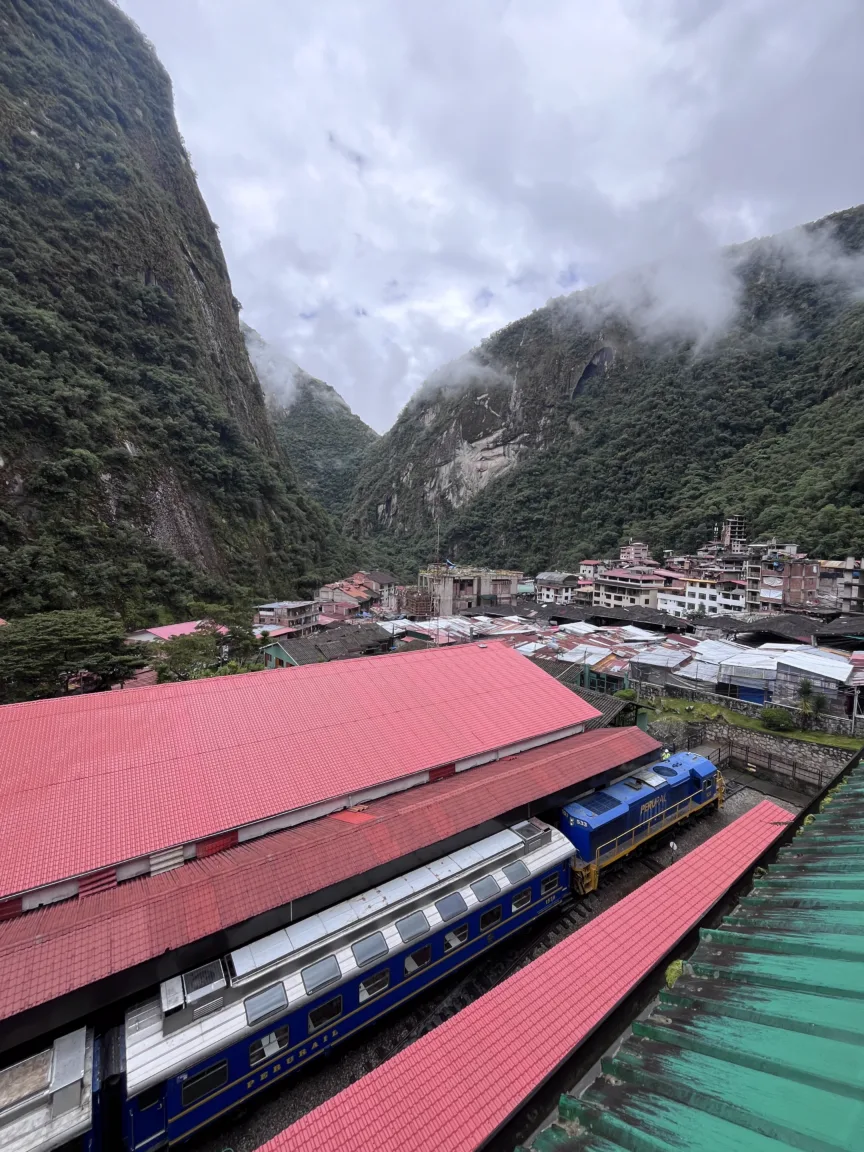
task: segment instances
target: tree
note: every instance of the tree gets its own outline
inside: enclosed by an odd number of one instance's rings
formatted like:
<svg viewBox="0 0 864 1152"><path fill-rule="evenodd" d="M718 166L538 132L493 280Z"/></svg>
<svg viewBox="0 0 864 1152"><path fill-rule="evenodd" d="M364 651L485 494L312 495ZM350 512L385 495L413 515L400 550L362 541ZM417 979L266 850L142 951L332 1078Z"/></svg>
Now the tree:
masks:
<svg viewBox="0 0 864 1152"><path fill-rule="evenodd" d="M815 713L814 702L814 695L812 685L809 679L803 678L800 683L797 690L798 700L798 711L802 729L807 729L810 725Z"/></svg>
<svg viewBox="0 0 864 1152"><path fill-rule="evenodd" d="M5 703L20 702L65 694L75 690L86 692L105 690L132 677L137 669L146 666L142 646L126 644L122 623L95 610L69 610L30 615L11 621L0 630L0 700Z"/></svg>
<svg viewBox="0 0 864 1152"><path fill-rule="evenodd" d="M202 622L194 632L175 637L159 645L154 655L159 682L200 679L218 675L227 675L260 670L263 666L259 660L260 641L253 631L251 624L252 608L244 605L194 604L194 609L203 617Z"/></svg>

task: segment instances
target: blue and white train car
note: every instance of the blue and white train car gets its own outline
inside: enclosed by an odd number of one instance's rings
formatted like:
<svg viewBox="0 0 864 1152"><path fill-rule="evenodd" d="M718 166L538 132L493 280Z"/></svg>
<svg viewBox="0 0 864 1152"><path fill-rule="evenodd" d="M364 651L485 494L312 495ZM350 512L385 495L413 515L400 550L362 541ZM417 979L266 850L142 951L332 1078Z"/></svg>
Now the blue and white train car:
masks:
<svg viewBox="0 0 864 1152"><path fill-rule="evenodd" d="M0 1148L5 1152L46 1152L61 1148L91 1152L96 1120L94 1113L99 1084L98 1049L92 1029L81 1028L56 1039L52 1046L0 1071Z"/></svg>
<svg viewBox="0 0 864 1152"><path fill-rule="evenodd" d="M129 1010L126 1016L124 1138L129 1150L146 1152L186 1138L218 1117L444 977L566 898L573 847L565 835L538 820L518 824L238 949L218 960L164 982L158 996Z"/></svg>

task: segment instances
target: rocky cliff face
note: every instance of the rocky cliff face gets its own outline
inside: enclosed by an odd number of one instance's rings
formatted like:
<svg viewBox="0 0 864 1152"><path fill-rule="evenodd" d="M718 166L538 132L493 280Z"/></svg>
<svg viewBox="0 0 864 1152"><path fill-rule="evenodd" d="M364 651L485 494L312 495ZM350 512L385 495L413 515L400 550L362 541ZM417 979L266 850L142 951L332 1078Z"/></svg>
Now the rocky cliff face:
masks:
<svg viewBox="0 0 864 1152"><path fill-rule="evenodd" d="M699 339L645 324L645 316L603 289L559 299L491 336L477 350L431 378L367 456L346 522L353 533L395 548L408 568L434 554L436 529L450 558L536 569L566 565L590 554L611 554L627 534L649 539L656 549L697 546L724 513L744 510L754 533L778 533L826 556L864 547L864 477L858 445L864 429L864 311L859 301L864 283L864 209L852 209L786 236L742 246L723 257L738 298L733 323Z"/></svg>
<svg viewBox="0 0 864 1152"><path fill-rule="evenodd" d="M278 442L290 459L304 490L338 520L342 518L366 454L379 435L355 415L340 394L329 385L309 375L291 360L268 345L256 331L245 324L241 324L246 346L266 396L270 420Z"/></svg>
<svg viewBox="0 0 864 1152"><path fill-rule="evenodd" d="M174 120L170 81L143 36L108 0L29 0L0 10L0 614L99 604L122 612L130 621L183 611L190 598L229 594L241 586L274 595L310 587L329 571L338 547L329 518L301 490L268 422L263 395L246 353L216 227L208 215Z"/></svg>

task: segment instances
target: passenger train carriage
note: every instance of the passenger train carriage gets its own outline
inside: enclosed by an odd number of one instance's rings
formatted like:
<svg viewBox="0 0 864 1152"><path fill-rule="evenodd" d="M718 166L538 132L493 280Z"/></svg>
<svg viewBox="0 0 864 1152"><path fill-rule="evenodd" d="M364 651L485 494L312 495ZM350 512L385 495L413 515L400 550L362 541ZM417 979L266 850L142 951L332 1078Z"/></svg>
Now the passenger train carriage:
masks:
<svg viewBox="0 0 864 1152"><path fill-rule="evenodd" d="M581 797L561 810L560 831L536 819L523 821L163 983L156 996L127 1010L125 1025L96 1037L90 1027L57 1039L52 1048L0 1072L0 1148L21 1152L42 1152L68 1146L91 1152L124 1148L131 1152L150 1152L186 1138L463 965L562 901L573 886L580 893L596 887L601 870L669 827L722 799L722 782L716 768L702 757L684 752Z"/></svg>

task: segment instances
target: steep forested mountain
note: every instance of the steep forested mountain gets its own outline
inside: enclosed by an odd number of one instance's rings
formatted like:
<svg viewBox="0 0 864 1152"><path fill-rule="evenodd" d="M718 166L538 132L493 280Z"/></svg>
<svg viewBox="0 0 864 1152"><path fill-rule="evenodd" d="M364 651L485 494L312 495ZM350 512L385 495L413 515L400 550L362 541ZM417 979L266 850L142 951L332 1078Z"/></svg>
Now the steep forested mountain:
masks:
<svg viewBox="0 0 864 1152"><path fill-rule="evenodd" d="M183 611L190 597L228 596L240 586L273 595L308 589L337 569L340 544L329 517L301 488L270 427L260 387L248 360L221 248L174 120L170 81L148 43L110 0L11 0L0 8L0 615L94 605L120 611L129 623Z"/></svg>
<svg viewBox="0 0 864 1152"><path fill-rule="evenodd" d="M288 358L269 346L253 328L240 323L249 354L265 393L270 417L278 441L289 457L304 489L338 519L343 516L365 455L379 435L353 413L339 393L329 385L311 376Z"/></svg>
<svg viewBox="0 0 864 1152"><path fill-rule="evenodd" d="M706 341L651 331L609 293L591 291L561 298L491 336L468 357L431 377L368 455L345 523L356 535L376 541L407 568L433 554L437 519L449 558L537 569L566 566L589 554L610 555L626 535L649 540L654 548L692 548L704 539L724 512L745 512L753 532L793 539L813 554L839 557L864 548L864 210L856 207L789 234L743 245L722 255L738 286L739 303L733 324Z"/></svg>

